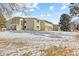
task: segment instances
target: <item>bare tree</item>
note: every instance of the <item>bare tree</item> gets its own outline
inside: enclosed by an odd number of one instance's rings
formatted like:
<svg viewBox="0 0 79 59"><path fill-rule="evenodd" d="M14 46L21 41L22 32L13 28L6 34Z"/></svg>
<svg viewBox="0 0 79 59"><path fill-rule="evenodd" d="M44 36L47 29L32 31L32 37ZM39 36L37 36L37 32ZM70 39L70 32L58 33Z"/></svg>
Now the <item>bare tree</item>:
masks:
<svg viewBox="0 0 79 59"><path fill-rule="evenodd" d="M27 14L29 9L28 7L27 9L27 4L21 3L0 3L0 15L4 15L3 16L8 18L12 16L12 14L16 12L20 7L22 10L21 12L24 14Z"/></svg>
<svg viewBox="0 0 79 59"><path fill-rule="evenodd" d="M22 9L20 12L23 14L27 15L29 8L27 8L27 4L21 3L17 4L19 3L0 3L0 29L6 27L5 25L6 21L6 19L9 19L13 17L13 13L14 15L17 11L18 12L19 9Z"/></svg>
<svg viewBox="0 0 79 59"><path fill-rule="evenodd" d="M71 16L77 16L79 13L79 3L70 3L69 8L70 8L70 12Z"/></svg>

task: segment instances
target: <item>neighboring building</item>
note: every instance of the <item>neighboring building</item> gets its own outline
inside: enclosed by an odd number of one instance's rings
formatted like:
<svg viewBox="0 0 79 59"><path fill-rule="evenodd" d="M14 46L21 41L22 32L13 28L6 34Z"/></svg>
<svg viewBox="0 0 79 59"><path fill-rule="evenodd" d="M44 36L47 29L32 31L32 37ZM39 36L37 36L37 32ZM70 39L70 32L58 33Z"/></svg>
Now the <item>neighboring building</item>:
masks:
<svg viewBox="0 0 79 59"><path fill-rule="evenodd" d="M6 23L8 24L7 28L10 30L29 30L42 31L52 31L53 29L53 24L50 22L45 20L41 20L36 18L25 18L19 17L15 17L13 18L9 21Z"/></svg>
<svg viewBox="0 0 79 59"><path fill-rule="evenodd" d="M53 31L61 31L60 26L59 25L55 25L54 23L53 27Z"/></svg>

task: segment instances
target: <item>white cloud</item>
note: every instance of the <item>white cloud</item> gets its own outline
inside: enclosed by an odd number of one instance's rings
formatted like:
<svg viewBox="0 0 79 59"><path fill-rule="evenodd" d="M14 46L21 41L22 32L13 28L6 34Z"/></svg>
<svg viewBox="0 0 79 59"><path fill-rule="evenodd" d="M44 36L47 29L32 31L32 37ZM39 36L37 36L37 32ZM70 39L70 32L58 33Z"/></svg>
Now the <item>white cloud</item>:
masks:
<svg viewBox="0 0 79 59"><path fill-rule="evenodd" d="M46 16L44 17L49 17L53 15L49 14L42 14L39 16L43 17Z"/></svg>
<svg viewBox="0 0 79 59"><path fill-rule="evenodd" d="M13 17L20 16L24 16L26 15L21 13L23 12L15 12L12 16Z"/></svg>
<svg viewBox="0 0 79 59"><path fill-rule="evenodd" d="M47 14L48 17L52 16L50 15L52 14Z"/></svg>
<svg viewBox="0 0 79 59"><path fill-rule="evenodd" d="M31 12L35 11L35 9L30 9L30 13Z"/></svg>
<svg viewBox="0 0 79 59"><path fill-rule="evenodd" d="M29 2L28 7L31 8L39 9L38 4L40 3L30 3Z"/></svg>
<svg viewBox="0 0 79 59"><path fill-rule="evenodd" d="M41 14L40 16L43 17L45 15Z"/></svg>
<svg viewBox="0 0 79 59"><path fill-rule="evenodd" d="M33 3L32 6L34 8L39 9L38 4L39 3Z"/></svg>
<svg viewBox="0 0 79 59"><path fill-rule="evenodd" d="M32 12L36 10L37 9L39 9L38 4L39 3L28 3L28 7L30 12Z"/></svg>
<svg viewBox="0 0 79 59"><path fill-rule="evenodd" d="M49 9L52 10L54 9L54 6L50 6Z"/></svg>
<svg viewBox="0 0 79 59"><path fill-rule="evenodd" d="M9 20L14 17L28 17L24 14L21 13L23 12L14 12L11 17L9 17L5 20Z"/></svg>
<svg viewBox="0 0 79 59"><path fill-rule="evenodd" d="M62 4L64 5L59 9L63 10L67 8L67 5L66 4Z"/></svg>

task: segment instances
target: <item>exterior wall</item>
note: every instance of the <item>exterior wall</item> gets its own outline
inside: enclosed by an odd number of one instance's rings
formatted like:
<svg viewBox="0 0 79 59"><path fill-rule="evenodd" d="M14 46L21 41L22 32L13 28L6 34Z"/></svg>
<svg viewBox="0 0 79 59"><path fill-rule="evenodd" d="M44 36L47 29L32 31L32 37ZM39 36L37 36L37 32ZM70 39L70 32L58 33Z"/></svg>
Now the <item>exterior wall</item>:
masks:
<svg viewBox="0 0 79 59"><path fill-rule="evenodd" d="M16 30L22 30L22 26L24 26L22 24L24 19L19 19L19 23L17 24L16 25Z"/></svg>
<svg viewBox="0 0 79 59"><path fill-rule="evenodd" d="M11 25L9 25L11 30L34 30L34 31L52 31L53 30L53 24L52 23L44 20L41 20L36 18L17 18L17 20L15 20L15 18L13 19L13 23L10 23ZM26 21L24 22L24 21ZM12 21L11 21L12 22ZM17 22L16 22L17 21ZM24 28L25 27L25 28Z"/></svg>
<svg viewBox="0 0 79 59"><path fill-rule="evenodd" d="M41 31L53 31L53 24L47 21L43 20L41 22Z"/></svg>
<svg viewBox="0 0 79 59"><path fill-rule="evenodd" d="M16 25L16 30L22 30L22 25Z"/></svg>
<svg viewBox="0 0 79 59"><path fill-rule="evenodd" d="M52 31L53 29L53 25L46 22L45 23L45 31Z"/></svg>
<svg viewBox="0 0 79 59"><path fill-rule="evenodd" d="M40 27L41 29L40 24L40 20L36 19L34 19L34 30L39 31L40 31Z"/></svg>
<svg viewBox="0 0 79 59"><path fill-rule="evenodd" d="M34 20L30 18L24 20L26 20L26 29L24 30L34 30Z"/></svg>
<svg viewBox="0 0 79 59"><path fill-rule="evenodd" d="M7 31L8 30L22 30L22 26L21 23L20 25L21 21L20 19L24 19L20 17L15 17L11 19L6 22Z"/></svg>
<svg viewBox="0 0 79 59"><path fill-rule="evenodd" d="M12 30L16 30L16 25L15 24L11 24L10 30L11 29Z"/></svg>
<svg viewBox="0 0 79 59"><path fill-rule="evenodd" d="M60 28L61 27L57 25L53 25L53 31L61 31Z"/></svg>
<svg viewBox="0 0 79 59"><path fill-rule="evenodd" d="M16 27L17 29L15 30L34 30L34 19L28 18L23 18L24 21L26 21L23 25L23 23L24 22L19 20L19 24L16 25ZM24 29L22 28L25 27Z"/></svg>
<svg viewBox="0 0 79 59"><path fill-rule="evenodd" d="M30 30L41 31L52 31L53 29L53 24L45 21L43 20L42 20L35 18L28 18L24 19L26 20L26 30Z"/></svg>
<svg viewBox="0 0 79 59"><path fill-rule="evenodd" d="M43 20L41 20L40 25L41 26L40 31L44 31L45 29L45 25Z"/></svg>

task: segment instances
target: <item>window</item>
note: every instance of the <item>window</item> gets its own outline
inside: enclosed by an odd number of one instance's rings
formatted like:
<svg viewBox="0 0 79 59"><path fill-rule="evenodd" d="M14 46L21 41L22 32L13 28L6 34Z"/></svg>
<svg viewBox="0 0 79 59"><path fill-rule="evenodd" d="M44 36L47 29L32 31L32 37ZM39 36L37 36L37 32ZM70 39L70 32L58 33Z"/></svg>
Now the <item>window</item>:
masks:
<svg viewBox="0 0 79 59"><path fill-rule="evenodd" d="M36 21L39 23L39 20Z"/></svg>
<svg viewBox="0 0 79 59"><path fill-rule="evenodd" d="M37 29L39 29L39 26L37 26Z"/></svg>

